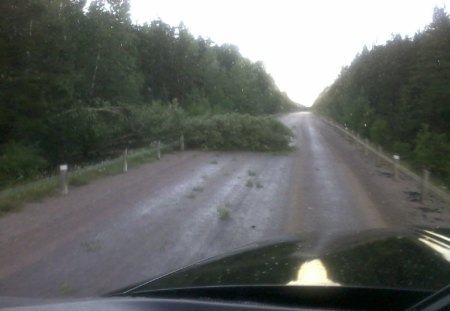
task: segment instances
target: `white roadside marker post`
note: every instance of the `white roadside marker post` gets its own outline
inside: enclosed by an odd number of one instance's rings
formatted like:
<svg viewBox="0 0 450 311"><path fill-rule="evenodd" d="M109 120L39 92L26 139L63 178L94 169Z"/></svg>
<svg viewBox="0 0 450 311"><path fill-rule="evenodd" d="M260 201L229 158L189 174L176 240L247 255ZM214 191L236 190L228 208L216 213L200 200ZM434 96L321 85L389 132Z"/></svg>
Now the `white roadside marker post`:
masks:
<svg viewBox="0 0 450 311"><path fill-rule="evenodd" d="M379 154L377 158L377 163L380 167L382 165L382 161L383 149L380 145L379 147L378 145L377 150Z"/></svg>
<svg viewBox="0 0 450 311"><path fill-rule="evenodd" d="M180 139L180 151L184 151L185 149L184 134L181 134Z"/></svg>
<svg viewBox="0 0 450 311"><path fill-rule="evenodd" d="M123 156L123 171L124 173L128 171L128 162L127 160L128 152L127 148L125 148Z"/></svg>
<svg viewBox="0 0 450 311"><path fill-rule="evenodd" d="M423 175L421 188L420 202L423 203L425 199L428 194L429 180L430 174L429 170L425 169L423 169Z"/></svg>
<svg viewBox="0 0 450 311"><path fill-rule="evenodd" d="M394 176L395 180L398 180L399 178L398 165L400 158L400 156L398 155L393 155L393 160L394 158L393 164Z"/></svg>
<svg viewBox="0 0 450 311"><path fill-rule="evenodd" d="M364 149L365 147L364 152L365 150L365 156L368 156L369 154L369 148L368 150L369 146L369 141L366 137L365 139L365 144Z"/></svg>
<svg viewBox="0 0 450 311"><path fill-rule="evenodd" d="M156 142L156 146L157 158L159 161L161 158L161 150L160 146L161 144L159 140Z"/></svg>
<svg viewBox="0 0 450 311"><path fill-rule="evenodd" d="M60 174L61 192L61 193L65 195L68 194L68 186L67 179L68 165L66 164L64 164L59 166Z"/></svg>

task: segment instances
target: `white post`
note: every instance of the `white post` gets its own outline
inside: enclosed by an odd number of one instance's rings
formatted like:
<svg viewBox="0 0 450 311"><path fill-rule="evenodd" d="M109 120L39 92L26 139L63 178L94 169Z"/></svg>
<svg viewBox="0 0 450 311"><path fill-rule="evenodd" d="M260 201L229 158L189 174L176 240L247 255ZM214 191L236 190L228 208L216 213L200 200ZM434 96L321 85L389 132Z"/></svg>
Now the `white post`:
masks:
<svg viewBox="0 0 450 311"><path fill-rule="evenodd" d="M180 150L183 151L185 150L184 135L185 134L181 134L180 139Z"/></svg>
<svg viewBox="0 0 450 311"><path fill-rule="evenodd" d="M160 146L160 142L159 139L156 143L156 145L157 159L160 160L161 158L161 153Z"/></svg>
<svg viewBox="0 0 450 311"><path fill-rule="evenodd" d="M429 181L430 173L427 169L423 169L422 187L421 191L420 202L423 203L426 196L427 196L428 192Z"/></svg>
<svg viewBox="0 0 450 311"><path fill-rule="evenodd" d="M359 151L361 147L361 142L359 133L356 133L356 146Z"/></svg>
<svg viewBox="0 0 450 311"><path fill-rule="evenodd" d="M351 142L350 130L349 129L346 125L345 128L345 133L346 135L345 136L348 141Z"/></svg>
<svg viewBox="0 0 450 311"><path fill-rule="evenodd" d="M378 146L377 149L378 153L379 153L377 157L377 164L380 165L382 164L382 160L383 150L381 146Z"/></svg>
<svg viewBox="0 0 450 311"><path fill-rule="evenodd" d="M127 157L128 153L127 148L125 148L123 156L123 172L127 172L128 170L128 166Z"/></svg>
<svg viewBox="0 0 450 311"><path fill-rule="evenodd" d="M395 180L398 180L399 178L398 165L400 158L400 156L398 155L393 155L393 160L394 158L393 164L394 176Z"/></svg>
<svg viewBox="0 0 450 311"><path fill-rule="evenodd" d="M68 165L66 164L64 164L59 166L60 174L61 192L61 193L65 195L68 194L67 174L68 170Z"/></svg>
<svg viewBox="0 0 450 311"><path fill-rule="evenodd" d="M369 154L369 150L368 148L369 142L367 138L365 140L364 151L366 156L370 155Z"/></svg>

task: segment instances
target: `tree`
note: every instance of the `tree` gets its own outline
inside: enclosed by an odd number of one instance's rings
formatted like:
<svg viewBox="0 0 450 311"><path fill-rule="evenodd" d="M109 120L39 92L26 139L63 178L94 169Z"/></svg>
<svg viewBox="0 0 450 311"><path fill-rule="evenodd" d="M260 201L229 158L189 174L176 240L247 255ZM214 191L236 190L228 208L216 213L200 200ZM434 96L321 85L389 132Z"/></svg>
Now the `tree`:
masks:
<svg viewBox="0 0 450 311"><path fill-rule="evenodd" d="M433 20L425 30L416 34L413 39L396 35L384 45L375 46L371 49L364 48L361 54L357 55L348 68L344 68L336 81L322 93L314 105L314 110L349 126L363 135L367 135L390 151L402 154L402 158L410 160L419 166L428 166L434 173L448 179L450 172L448 168L448 134L450 130L450 53L450 18L443 8L435 8L433 16ZM428 124L425 128L421 124Z"/></svg>
<svg viewBox="0 0 450 311"><path fill-rule="evenodd" d="M0 2L0 156L14 157L14 153L28 152L30 157L17 158L27 173L20 174L27 178L45 169L50 169L62 162L81 164L112 156L126 146L141 146L153 139L173 139L183 131L185 110L191 115L238 111L242 113L261 114L284 111L294 106L287 96L281 93L261 63L254 63L242 56L237 47L228 44L219 46L209 39L195 38L183 24L173 27L159 20L143 25L133 25L130 18L130 0L91 0L86 11L87 0L38 0L26 1L4 0ZM37 167L30 167L27 162L32 158L43 159Z"/></svg>

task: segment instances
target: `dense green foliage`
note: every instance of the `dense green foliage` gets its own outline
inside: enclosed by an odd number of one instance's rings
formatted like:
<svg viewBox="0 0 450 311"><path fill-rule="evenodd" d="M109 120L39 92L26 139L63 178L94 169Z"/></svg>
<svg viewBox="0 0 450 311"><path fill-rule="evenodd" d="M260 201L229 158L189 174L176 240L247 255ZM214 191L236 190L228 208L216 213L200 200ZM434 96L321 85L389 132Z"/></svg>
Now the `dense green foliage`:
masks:
<svg viewBox="0 0 450 311"><path fill-rule="evenodd" d="M1 151L2 156L0 158L0 185L7 185L13 181L17 181L38 175L40 173L46 168L47 162L40 156L35 148L15 143L10 143L4 147Z"/></svg>
<svg viewBox="0 0 450 311"><path fill-rule="evenodd" d="M143 25L132 25L129 14L128 0L93 0L87 9L85 0L35 0L29 1L1 0L0 5L0 161L2 166L0 186L7 184L6 179L18 180L32 176L44 168L49 169L64 161L73 164L94 161L116 153L120 148L144 145L155 139L168 139L179 134L185 117L234 112L250 114L270 114L295 109L296 105L279 90L260 62L254 63L243 57L234 45L215 45L211 40L193 37L183 25L172 27L159 20ZM14 152L27 154L9 162Z"/></svg>
<svg viewBox="0 0 450 311"><path fill-rule="evenodd" d="M349 67L345 67L335 82L322 93L313 106L314 110L354 130L391 151L397 153L418 167L428 167L434 174L450 183L450 18L444 9L435 9L432 23L412 38L403 38L398 35L384 45L375 46L370 50L366 48L356 57Z"/></svg>
<svg viewBox="0 0 450 311"><path fill-rule="evenodd" d="M196 117L189 119L185 126L185 130L188 145L194 147L199 147L204 149L227 150L275 151L280 150L287 149L289 144L290 139L293 135L289 129L273 118L253 116L238 114L226 114L224 115L216 115L206 119L202 117Z"/></svg>

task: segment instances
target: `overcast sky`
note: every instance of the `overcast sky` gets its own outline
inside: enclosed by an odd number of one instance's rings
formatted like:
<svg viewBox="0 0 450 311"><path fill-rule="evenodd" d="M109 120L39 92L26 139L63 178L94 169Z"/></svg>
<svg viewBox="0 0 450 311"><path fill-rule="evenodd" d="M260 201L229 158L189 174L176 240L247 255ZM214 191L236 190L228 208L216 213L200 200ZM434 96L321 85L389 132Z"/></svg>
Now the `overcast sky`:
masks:
<svg viewBox="0 0 450 311"><path fill-rule="evenodd" d="M131 14L134 22L141 23L148 22L159 18L174 27L183 22L193 35L209 38L217 44L230 43L238 46L242 55L254 61L261 60L282 91L286 91L291 99L309 107L321 91L335 80L342 67L349 64L358 52L366 45L370 48L373 44L382 44L391 38L392 34L399 34L412 36L431 22L434 6L444 7L450 0L375 0L371 1L357 0L324 0L318 1L280 0L131 0Z"/></svg>

